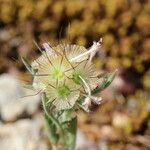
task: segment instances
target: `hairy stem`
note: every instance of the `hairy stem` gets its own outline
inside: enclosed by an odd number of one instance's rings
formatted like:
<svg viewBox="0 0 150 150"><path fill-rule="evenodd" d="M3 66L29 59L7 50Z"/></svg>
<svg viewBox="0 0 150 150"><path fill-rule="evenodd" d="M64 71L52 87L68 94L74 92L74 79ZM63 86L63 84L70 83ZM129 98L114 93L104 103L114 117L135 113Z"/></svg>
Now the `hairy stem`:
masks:
<svg viewBox="0 0 150 150"><path fill-rule="evenodd" d="M56 126L60 133L60 136L61 138L64 142L65 145L65 136L64 131L61 125L57 119L50 113L49 113L47 109L45 100L46 98L45 94L43 94L42 98L42 102L43 108L45 113L49 118Z"/></svg>

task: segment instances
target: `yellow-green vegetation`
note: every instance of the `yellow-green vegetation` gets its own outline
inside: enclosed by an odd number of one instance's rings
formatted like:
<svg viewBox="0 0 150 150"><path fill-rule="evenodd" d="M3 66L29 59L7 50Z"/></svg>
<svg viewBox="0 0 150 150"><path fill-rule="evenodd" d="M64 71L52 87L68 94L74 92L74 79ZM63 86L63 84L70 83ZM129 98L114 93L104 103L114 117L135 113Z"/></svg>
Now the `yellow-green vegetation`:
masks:
<svg viewBox="0 0 150 150"><path fill-rule="evenodd" d="M57 43L59 39L59 33L61 34L61 38L69 41L73 43L80 44L87 46L94 39L101 37L103 37L103 48L107 55L107 61L102 61L98 59L96 61L97 66L101 66L105 65L109 69L120 67L127 68L133 68L138 73L142 74L147 71L147 67L150 63L149 61L150 59L150 42L149 38L150 30L150 17L149 13L150 1L145 1L141 2L138 0L133 1L121 0L95 0L97 1L89 0L88 1L82 0L54 0L23 0L25 1L17 0L0 0L0 17L1 27L7 29L10 35L9 39L20 36L23 37L23 40L30 45L29 48L30 50L33 46L32 42L33 38L42 37L43 39L47 36L51 43ZM4 51L5 46L2 46L2 51ZM145 86L145 76L143 80ZM60 33L62 29L62 34ZM147 82L146 85L147 88Z"/></svg>

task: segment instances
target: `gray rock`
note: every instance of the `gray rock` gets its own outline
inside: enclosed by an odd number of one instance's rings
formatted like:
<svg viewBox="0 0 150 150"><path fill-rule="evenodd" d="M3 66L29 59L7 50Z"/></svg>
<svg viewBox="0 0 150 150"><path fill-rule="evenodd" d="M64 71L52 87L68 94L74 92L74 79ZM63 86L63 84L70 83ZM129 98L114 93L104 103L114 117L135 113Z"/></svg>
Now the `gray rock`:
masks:
<svg viewBox="0 0 150 150"><path fill-rule="evenodd" d="M2 123L0 126L0 149L3 150L46 150L50 149L47 147L49 147L43 139L42 140L41 134L41 130L43 126L42 123L39 123L39 120L33 120L25 119L23 120L15 122L17 123L7 124L3 125Z"/></svg>
<svg viewBox="0 0 150 150"><path fill-rule="evenodd" d="M76 149L79 150L85 149L88 150L97 150L95 143L89 140L83 132L79 129L78 128L77 134L76 145Z"/></svg>
<svg viewBox="0 0 150 150"><path fill-rule="evenodd" d="M40 97L39 95L26 97L24 98L20 98L26 95L31 95L36 93L32 91L25 89L22 87L20 82L16 79L10 75L6 74L4 74L0 76L0 108L1 118L6 121L13 121L17 119L17 117L21 116L24 112L28 115L32 115L33 114L37 111L40 101Z"/></svg>

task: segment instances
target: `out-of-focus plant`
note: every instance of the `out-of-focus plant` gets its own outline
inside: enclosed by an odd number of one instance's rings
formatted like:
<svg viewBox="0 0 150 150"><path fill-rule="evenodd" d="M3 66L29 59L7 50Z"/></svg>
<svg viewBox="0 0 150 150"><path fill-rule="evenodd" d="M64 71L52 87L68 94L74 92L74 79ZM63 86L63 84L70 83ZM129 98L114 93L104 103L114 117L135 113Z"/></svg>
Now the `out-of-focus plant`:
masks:
<svg viewBox="0 0 150 150"><path fill-rule="evenodd" d="M56 1L48 0L29 0L31 1L26 0L22 1L18 0L0 0L0 24L1 22L0 31L4 29L8 32L4 35L5 31L0 37L1 49L0 61L3 62L5 61L4 57L8 58L9 53L9 49L16 47L16 44L11 41L16 41L16 39L20 38L17 44L17 50L18 53L23 50L18 50L23 48L18 47L19 42L26 41L28 46L26 46L26 52L29 56L29 49L33 48L31 42L35 35L45 35L50 37L50 41L54 43L58 40L58 34L63 26L63 31L62 38L66 39L66 35L70 35L70 40L72 43L76 43L80 45L89 46L88 44L92 39L99 38L99 35L103 37L103 47L106 52L107 61L102 61L99 59L95 60L97 65L109 69L120 67L126 69L130 68L135 70L135 75L140 74L143 79L146 74L148 70L150 55L149 51L150 47L149 40L150 28L150 19L149 10L150 2L147 0L143 1L137 0L133 1L121 0L99 0L95 1L91 0L86 1L84 0L63 0L54 0ZM4 63L0 66L0 70L5 71L8 66ZM70 21L71 27L69 33L66 27ZM19 65L16 67L20 67Z"/></svg>
<svg viewBox="0 0 150 150"><path fill-rule="evenodd" d="M101 41L97 42L93 42L93 45L88 49L82 46L66 44L60 44L52 48L48 43L44 43L43 47L45 51L40 50L42 55L37 59L30 65L25 57L21 57L24 64L33 77L33 84L28 87L36 91L42 95L42 103L45 116L45 121L48 133L49 138L52 143L57 145L57 148L63 150L74 150L75 148L76 135L77 125L77 117L75 112L82 108L85 112L90 112L90 108L93 103L97 105L101 103L102 98L96 95L110 85L114 78L116 73L116 71L110 74L101 75L99 71L95 68L93 64L92 59L96 51L100 49L101 45Z"/></svg>

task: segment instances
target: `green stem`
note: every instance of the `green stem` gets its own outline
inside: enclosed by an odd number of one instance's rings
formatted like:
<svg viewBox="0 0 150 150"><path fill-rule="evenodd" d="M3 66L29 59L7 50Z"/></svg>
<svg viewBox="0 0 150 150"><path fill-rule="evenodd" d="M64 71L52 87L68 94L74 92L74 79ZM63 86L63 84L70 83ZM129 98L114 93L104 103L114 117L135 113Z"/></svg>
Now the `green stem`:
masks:
<svg viewBox="0 0 150 150"><path fill-rule="evenodd" d="M71 114L72 110L71 113L69 110L62 113L60 118L58 121L58 118L53 115L53 114L49 112L48 107L47 105L46 107L46 101L47 99L45 94L43 94L42 99L42 103L44 111L47 117L48 117L58 130L59 132L59 134L57 134L60 138L59 142L57 143L56 141L58 148L58 149L63 150L75 150L76 137L77 125L77 118L72 118L70 114ZM53 130L55 129L53 128L51 128L49 124L46 124ZM46 120L47 122L48 123L48 120ZM55 135L50 134L53 136ZM52 137L51 141L53 139ZM55 143L55 138L54 141ZM59 135L60 133L60 137Z"/></svg>
<svg viewBox="0 0 150 150"><path fill-rule="evenodd" d="M64 132L59 122L55 119L53 115L48 112L45 101L46 98L44 94L42 98L42 103L44 111L46 114L56 126L60 132L62 138L65 142L65 140Z"/></svg>

